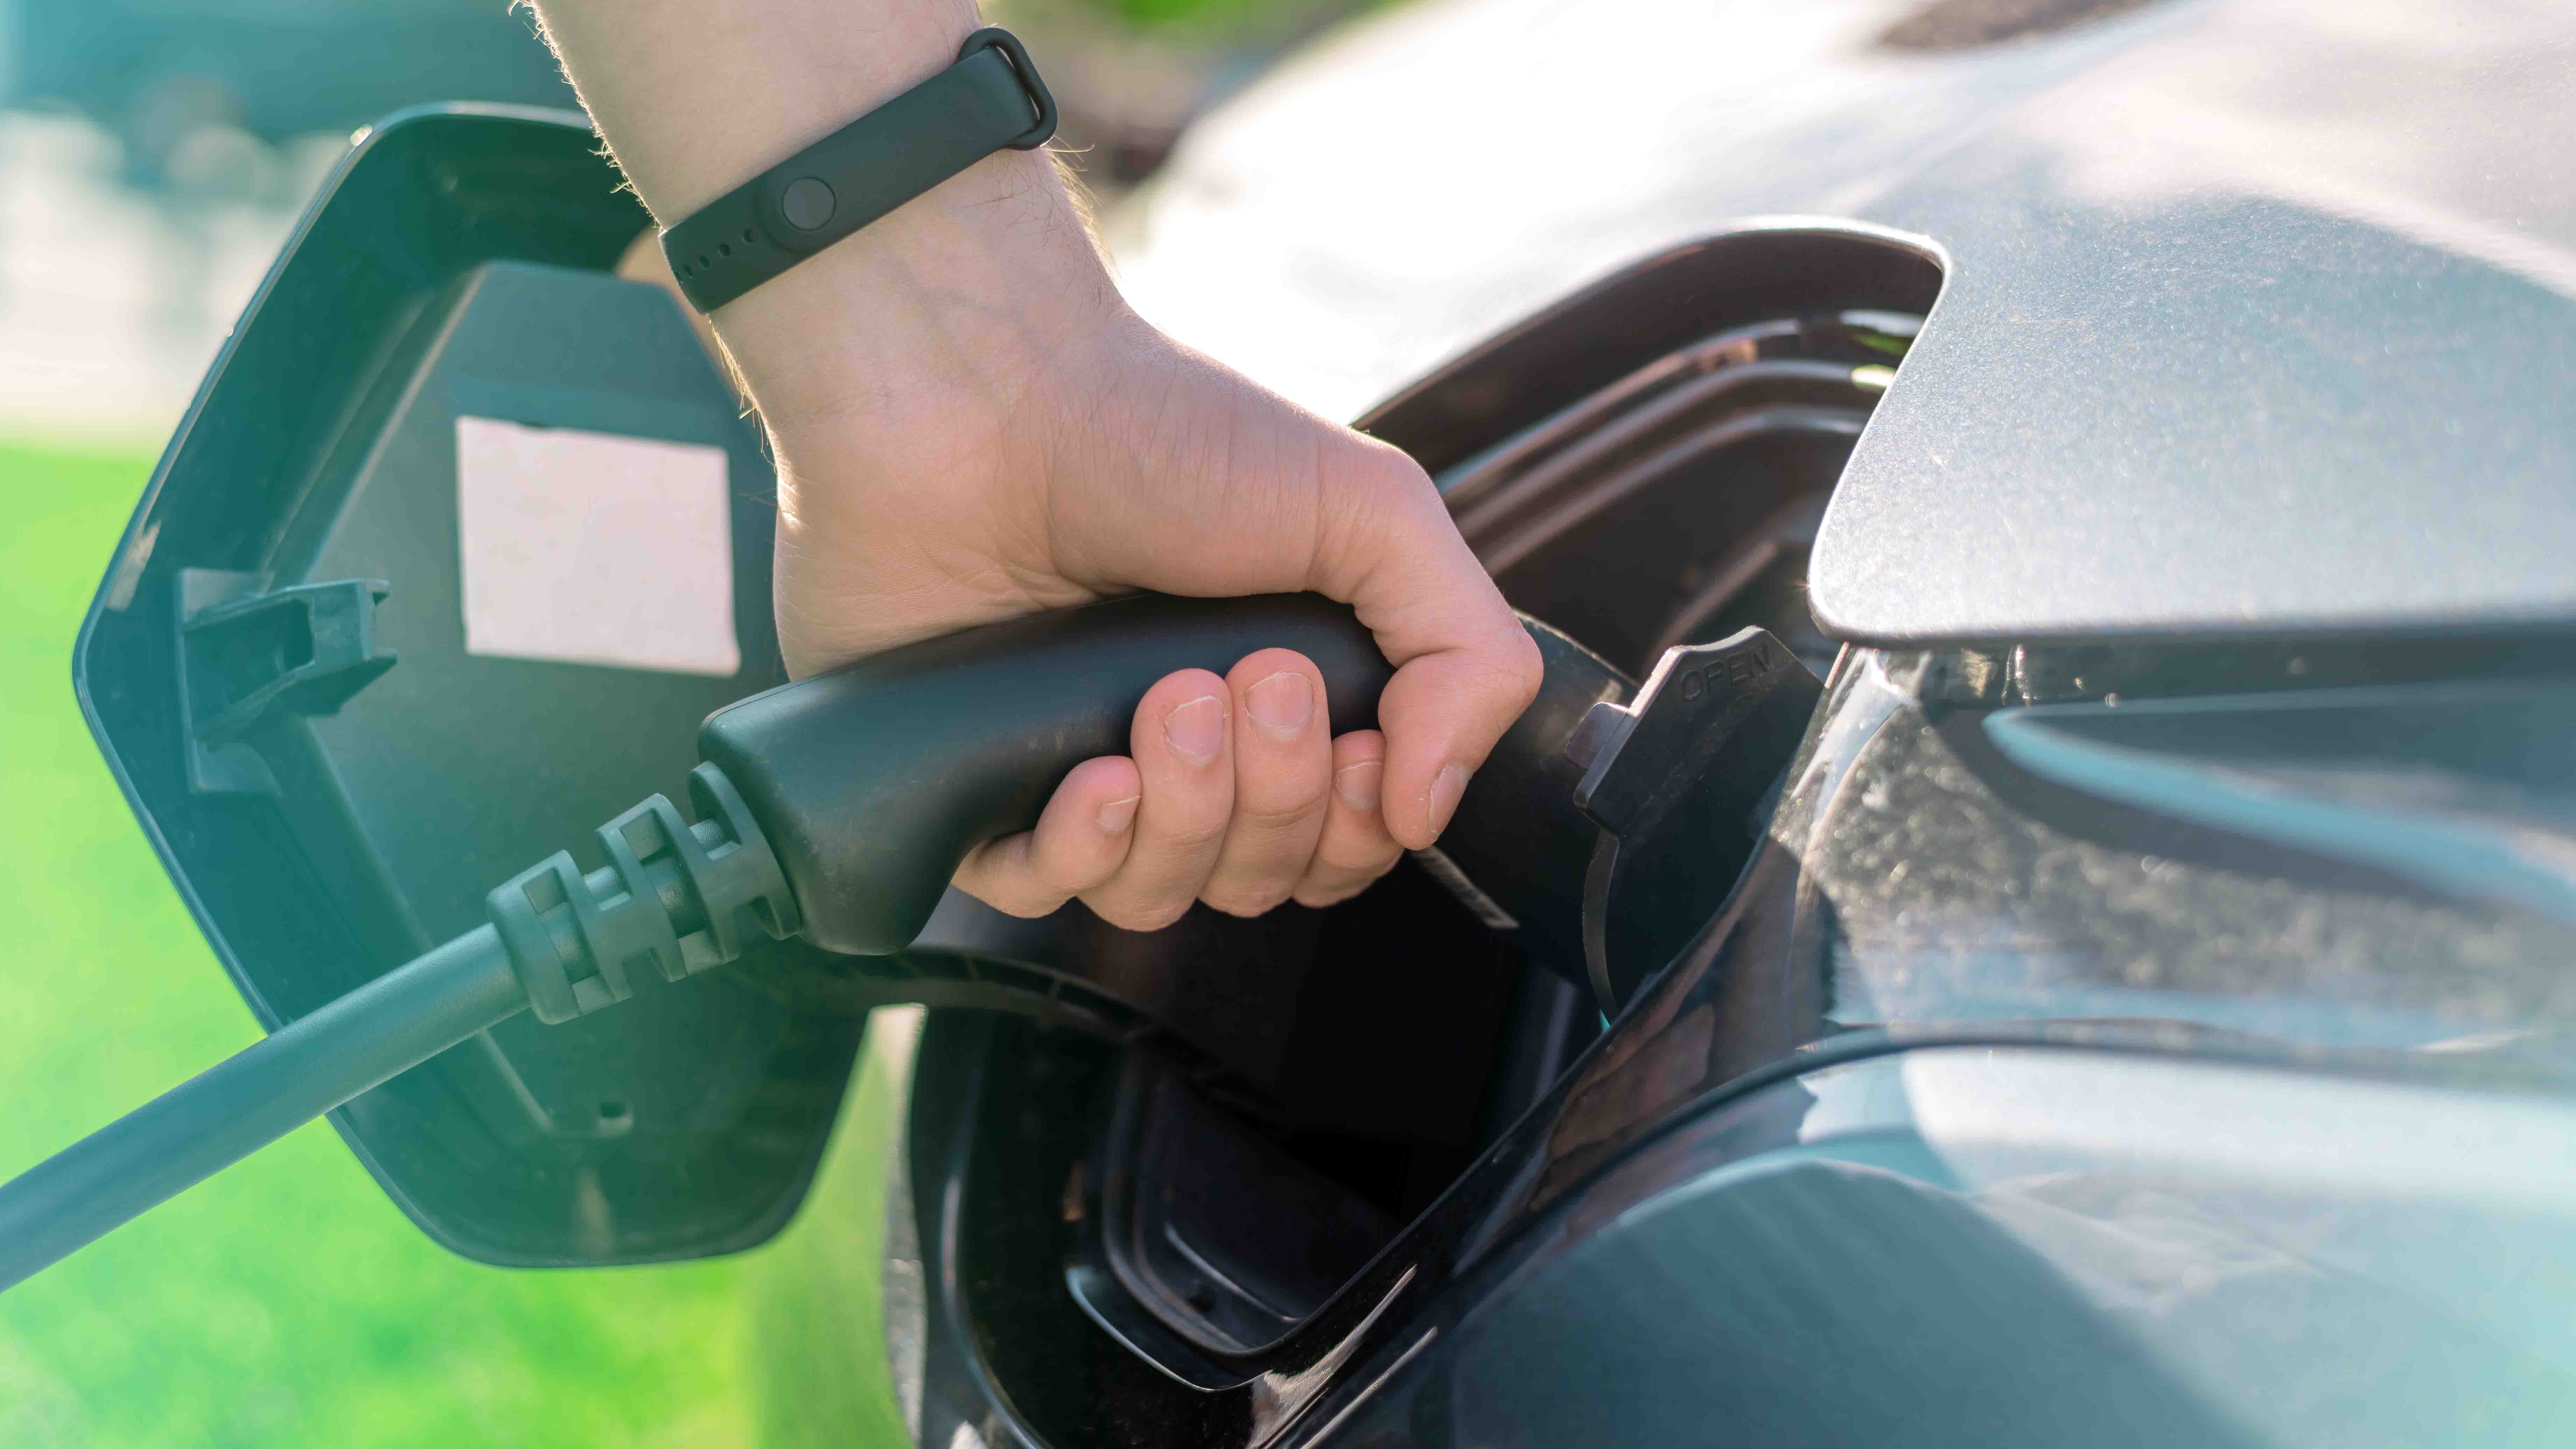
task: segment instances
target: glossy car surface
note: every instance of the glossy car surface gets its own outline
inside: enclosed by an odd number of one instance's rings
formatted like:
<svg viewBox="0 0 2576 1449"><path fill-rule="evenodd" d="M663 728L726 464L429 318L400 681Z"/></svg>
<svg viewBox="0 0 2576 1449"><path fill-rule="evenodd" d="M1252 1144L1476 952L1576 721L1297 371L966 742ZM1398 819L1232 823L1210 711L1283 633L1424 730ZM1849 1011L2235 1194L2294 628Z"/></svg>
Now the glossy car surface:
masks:
<svg viewBox="0 0 2576 1449"><path fill-rule="evenodd" d="M1929 51L1883 42L1911 11L2082 12L2074 5L1680 4L1479 0L1408 8L1269 82L1192 136L1135 224L1124 275L1149 316L1305 401L1350 416L1427 365L1596 273L1757 216L1859 219L1924 237L1942 253L1943 299L1845 480L1815 565L1819 613L1841 633L1878 642L2311 627L2479 629L2563 620L2576 604L2576 507L2561 484L2576 461L2576 417L2563 404L2576 292L2576 147L2565 98L2576 24L2564 6L2407 0L2190 0L2128 7L2097 21ZM2474 480L2473 508L2427 508L2438 480Z"/></svg>

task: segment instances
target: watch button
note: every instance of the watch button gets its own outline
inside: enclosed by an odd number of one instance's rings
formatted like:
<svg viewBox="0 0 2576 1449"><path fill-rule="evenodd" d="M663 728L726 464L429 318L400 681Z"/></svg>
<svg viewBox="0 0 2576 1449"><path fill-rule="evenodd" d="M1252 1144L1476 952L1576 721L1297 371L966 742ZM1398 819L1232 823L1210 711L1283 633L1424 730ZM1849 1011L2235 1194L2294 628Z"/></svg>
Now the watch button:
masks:
<svg viewBox="0 0 2576 1449"><path fill-rule="evenodd" d="M805 231L819 230L831 220L837 198L827 183L816 177L803 177L787 186L780 198L781 213L790 225Z"/></svg>

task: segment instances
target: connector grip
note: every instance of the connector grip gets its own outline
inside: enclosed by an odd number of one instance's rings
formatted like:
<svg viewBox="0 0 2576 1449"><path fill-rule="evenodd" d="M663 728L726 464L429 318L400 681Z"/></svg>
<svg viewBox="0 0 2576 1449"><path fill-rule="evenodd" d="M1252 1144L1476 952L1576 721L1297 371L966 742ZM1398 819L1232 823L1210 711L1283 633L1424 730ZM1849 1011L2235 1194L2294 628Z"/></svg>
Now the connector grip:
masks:
<svg viewBox="0 0 2576 1449"><path fill-rule="evenodd" d="M1132 712L1147 689L1173 670L1200 666L1223 674L1245 655L1274 645L1303 652L1323 673L1333 731L1368 727L1391 669L1349 610L1308 594L1223 600L1139 596L1027 617L930 640L756 695L713 714L701 728L700 753L738 788L771 841L804 914L806 939L830 951L873 956L900 951L920 932L965 853L986 840L1031 826L1064 773L1086 758L1127 753Z"/></svg>
<svg viewBox="0 0 2576 1449"><path fill-rule="evenodd" d="M1323 675L1334 733L1371 726L1391 668L1349 607L1304 594L1211 600L1144 595L1022 618L924 642L766 692L717 712L701 727L701 754L738 788L769 840L803 911L807 940L838 953L881 955L903 950L928 920L960 859L977 844L1031 826L1067 770L1089 757L1127 753L1133 709L1155 681L1187 666L1225 672L1246 655L1269 646L1297 650ZM1560 754L1565 734L1593 701L1626 699L1631 684L1595 656L1533 622L1549 671L1543 696L1488 759L1443 843L1448 871L1495 897L1496 917L1529 934L1544 955L1579 960L1573 910L1593 830L1571 807L1572 766Z"/></svg>

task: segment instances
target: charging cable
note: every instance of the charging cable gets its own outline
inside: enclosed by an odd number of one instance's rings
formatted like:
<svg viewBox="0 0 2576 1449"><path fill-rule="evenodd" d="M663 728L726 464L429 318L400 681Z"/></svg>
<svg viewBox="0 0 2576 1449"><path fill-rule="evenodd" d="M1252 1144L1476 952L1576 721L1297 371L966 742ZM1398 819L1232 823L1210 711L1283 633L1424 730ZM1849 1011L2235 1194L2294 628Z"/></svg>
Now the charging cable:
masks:
<svg viewBox="0 0 2576 1449"><path fill-rule="evenodd" d="M299 1019L0 1186L0 1289L7 1288L319 1115L524 1010L552 1025L614 1004L630 996L630 971L656 968L672 982L734 959L754 940L795 935L801 919L775 854L734 787L714 765L701 764L689 782L698 822L686 823L669 800L657 794L598 830L610 866L584 875L562 851L488 894L487 922Z"/></svg>

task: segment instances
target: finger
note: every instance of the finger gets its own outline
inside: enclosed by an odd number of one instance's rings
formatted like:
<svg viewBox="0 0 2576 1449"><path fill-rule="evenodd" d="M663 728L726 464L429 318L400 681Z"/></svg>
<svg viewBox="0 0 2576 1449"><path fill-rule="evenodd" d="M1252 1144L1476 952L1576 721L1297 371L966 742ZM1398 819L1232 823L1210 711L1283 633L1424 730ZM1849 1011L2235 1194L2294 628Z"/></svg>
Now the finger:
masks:
<svg viewBox="0 0 2576 1449"><path fill-rule="evenodd" d="M1141 800L1126 858L1110 879L1081 897L1110 924L1133 930L1156 930L1177 920L1198 896L1221 850L1233 801L1231 694L1225 681L1208 670L1185 670L1160 680L1139 703L1131 729L1131 753L1141 779Z"/></svg>
<svg viewBox="0 0 2576 1449"><path fill-rule="evenodd" d="M1305 656L1286 649L1266 649L1245 657L1226 677L1234 710L1234 793L1231 816L1216 864L1200 896L1214 908L1235 915L1256 916L1286 901L1305 872L1322 830L1330 791L1332 745L1321 673Z"/></svg>
<svg viewBox="0 0 2576 1449"><path fill-rule="evenodd" d="M1327 481L1326 524L1317 562L1317 588L1351 603L1397 671L1381 697L1378 714L1388 744L1381 788L1381 812L1391 837L1407 848L1428 848L1445 828L1472 773L1537 692L1543 670L1537 647L1458 533L1429 478L1403 454L1379 447L1369 461L1338 469Z"/></svg>
<svg viewBox="0 0 2576 1449"><path fill-rule="evenodd" d="M958 888L1005 913L1029 918L1049 914L1072 898L1108 882L1127 857L1141 794L1141 780L1135 763L1126 757L1101 757L1078 764L1061 783L1032 830L988 842L966 856L953 878Z"/></svg>
<svg viewBox="0 0 2576 1449"><path fill-rule="evenodd" d="M1325 906L1354 895L1392 868L1403 851L1386 829L1380 807L1385 741L1378 731L1356 731L1332 741L1332 785L1321 835L1307 870L1293 891L1293 899L1307 906Z"/></svg>

